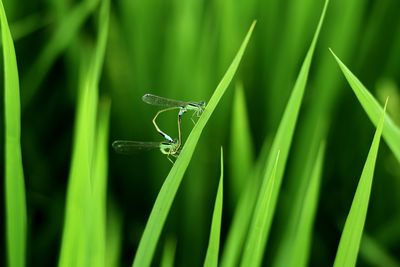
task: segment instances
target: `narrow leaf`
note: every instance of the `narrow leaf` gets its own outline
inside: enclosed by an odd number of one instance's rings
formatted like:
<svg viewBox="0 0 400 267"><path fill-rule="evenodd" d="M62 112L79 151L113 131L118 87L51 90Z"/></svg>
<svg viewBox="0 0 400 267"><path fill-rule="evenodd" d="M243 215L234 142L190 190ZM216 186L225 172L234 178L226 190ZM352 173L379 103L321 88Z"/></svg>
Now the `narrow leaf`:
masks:
<svg viewBox="0 0 400 267"><path fill-rule="evenodd" d="M263 223L263 230L264 236L259 236L260 240L256 242L246 242L246 245L242 261L242 266L259 266L262 262L262 258L267 241L279 193L284 171L291 144L294 131L306 85L313 55L320 30L322 26L329 0L326 0L315 34L300 71L284 113L273 142L269 157L266 163L266 170L263 176L263 182L260 189L259 200L261 201L261 196L271 191L270 203L267 210L259 210L262 214L256 215L255 213L253 216L265 217L265 223ZM280 150L280 159L276 168L276 180L274 183L268 182L268 180L276 163L275 158L278 153ZM248 238L254 238L250 234ZM261 203L256 204L261 206ZM249 231L255 231L251 229Z"/></svg>
<svg viewBox="0 0 400 267"><path fill-rule="evenodd" d="M166 179L158 195L141 239L133 264L134 267L142 267L149 266L151 262L160 234L175 196L194 151L201 134L205 126L223 95L228 87L238 67L254 28L256 22L253 22L240 48L224 76L218 85L203 113L191 132L179 156Z"/></svg>
<svg viewBox="0 0 400 267"><path fill-rule="evenodd" d="M174 261L176 249L176 239L171 237L168 237L165 243L161 262L160 266L163 267L173 267L174 265Z"/></svg>
<svg viewBox="0 0 400 267"><path fill-rule="evenodd" d="M20 96L20 90L16 54L11 34L2 1L0 1L0 12L1 32L3 48L4 72L4 83L5 145L5 191L7 258L8 266L13 267L21 267L25 266L26 243L27 227L27 218L24 177L23 171L21 147L20 141L21 137Z"/></svg>
<svg viewBox="0 0 400 267"><path fill-rule="evenodd" d="M380 116L382 112L382 108L378 102L359 80L344 64L333 52L334 51L330 50L351 87L357 98L372 122L376 126L378 125ZM398 161L400 162L400 127L396 126L392 119L387 115L386 116L382 134L384 139L391 150L394 154Z"/></svg>
<svg viewBox="0 0 400 267"><path fill-rule="evenodd" d="M241 266L257 266L261 265L262 256L264 252L265 240L267 235L268 227L265 226L268 222L268 215L267 211L271 209L271 199L276 178L276 174L277 166L279 161L279 157L280 151L278 150L276 157L275 163L272 170L271 176L263 180L263 185L259 193L256 206L254 212L252 223L249 230L248 236L245 247L242 261Z"/></svg>
<svg viewBox="0 0 400 267"><path fill-rule="evenodd" d="M224 174L223 167L223 151L221 146L221 172L219 184L213 214L211 228L208 247L207 252L205 259L204 266L207 267L217 267L218 265L219 246L220 242L220 235L222 215L223 195L223 178Z"/></svg>
<svg viewBox="0 0 400 267"><path fill-rule="evenodd" d="M387 100L373 139L368 156L363 169L351 207L350 211L346 220L343 232L340 241L334 264L335 267L342 266L355 266L357 258L362 235L367 213L372 184L375 165L384 122Z"/></svg>

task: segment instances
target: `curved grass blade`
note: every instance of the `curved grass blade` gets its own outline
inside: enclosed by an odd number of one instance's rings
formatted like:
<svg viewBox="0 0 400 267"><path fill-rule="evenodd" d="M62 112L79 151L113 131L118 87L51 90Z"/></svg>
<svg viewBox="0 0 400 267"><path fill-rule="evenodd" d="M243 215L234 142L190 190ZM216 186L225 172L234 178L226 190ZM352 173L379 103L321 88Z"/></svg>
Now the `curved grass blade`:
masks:
<svg viewBox="0 0 400 267"><path fill-rule="evenodd" d="M84 0L78 4L71 12L66 15L55 30L54 34L40 53L37 59L29 69L30 70L22 81L22 86L24 93L22 96L22 110L28 104L34 96L45 76L58 56L67 48L76 36L80 28L88 17L94 10L100 0Z"/></svg>
<svg viewBox="0 0 400 267"><path fill-rule="evenodd" d="M302 267L307 265L311 244L313 224L318 202L319 188L322 172L323 161L325 149L325 142L318 143L319 139L315 139L313 150L311 159L305 161L304 177L300 178L303 182L298 190L300 190L294 199L293 208L288 218L288 226L282 230L283 234L282 240L277 251L277 256L274 262L273 266L278 267Z"/></svg>
<svg viewBox="0 0 400 267"><path fill-rule="evenodd" d="M21 147L20 141L21 137L20 98L20 91L17 62L13 41L2 1L0 1L0 12L1 32L3 48L4 72L4 86L5 142L5 191L6 225L6 232L7 260L8 266L13 267L25 266L26 243L27 227L27 217L24 176L23 171Z"/></svg>
<svg viewBox="0 0 400 267"><path fill-rule="evenodd" d="M267 225L268 221L268 215L267 211L271 209L272 202L271 199L273 192L274 185L276 178L276 173L277 167L279 160L280 151L278 150L273 168L270 177L266 178L262 181L263 184L259 193L251 224L249 231L248 236L244 250L244 254L242 259L241 266L261 266L262 256L264 252L265 242L268 233L268 229Z"/></svg>
<svg viewBox="0 0 400 267"><path fill-rule="evenodd" d="M362 235L367 213L373 178L375 165L381 136L385 118L385 113L387 100L373 139L368 156L363 169L351 207L350 211L347 217L342 235L341 236L339 245L334 264L334 267L345 266L355 266L357 258Z"/></svg>
<svg viewBox="0 0 400 267"><path fill-rule="evenodd" d="M223 167L223 150L221 146L221 172L219 184L213 214L211 228L209 242L204 264L205 267L218 267L218 261L220 237L221 222L222 218L223 194L223 178L224 174Z"/></svg>
<svg viewBox="0 0 400 267"><path fill-rule="evenodd" d="M313 55L320 30L322 26L329 0L326 0L318 25L311 44L306 56L295 84L278 129L272 145L269 157L266 163L266 169L263 175L263 182L260 189L259 198L259 202L263 199L260 197L271 191L271 196L270 203L267 210L259 210L262 214L252 216L265 217L266 221L262 225L267 229L263 229L263 235L260 240L253 239L254 242L247 242L242 261L242 266L257 266L261 264L263 252L267 242L270 228L276 205L286 163L290 148L295 127L306 85ZM275 158L278 153L280 150L280 159L276 168L276 179L275 183L266 182L270 177L276 163ZM249 235L249 238L254 238Z"/></svg>
<svg viewBox="0 0 400 267"><path fill-rule="evenodd" d="M253 22L241 46L231 64L213 94L208 104L205 108L203 113L191 132L180 154L161 188L154 205L140 242L133 264L134 267L142 267L149 266L153 257L154 252L163 227L174 198L187 168L201 134L205 126L223 95L228 87L238 67L252 33L255 26L255 22Z"/></svg>
<svg viewBox="0 0 400 267"><path fill-rule="evenodd" d="M332 50L330 50L351 87L352 89L368 116L375 126L377 126L379 121L380 115L382 112L382 108L378 102L373 96L357 78L344 64L334 53ZM394 154L398 161L400 162L400 127L396 126L392 119L387 115L386 115L382 134L384 139L391 150Z"/></svg>

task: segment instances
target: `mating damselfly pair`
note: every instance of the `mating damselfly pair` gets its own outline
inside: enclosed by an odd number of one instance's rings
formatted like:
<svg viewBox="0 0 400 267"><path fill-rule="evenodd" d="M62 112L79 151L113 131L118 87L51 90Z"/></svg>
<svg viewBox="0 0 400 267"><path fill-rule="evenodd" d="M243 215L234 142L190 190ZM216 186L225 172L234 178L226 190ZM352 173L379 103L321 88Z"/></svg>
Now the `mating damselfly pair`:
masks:
<svg viewBox="0 0 400 267"><path fill-rule="evenodd" d="M200 117L205 107L205 102L203 101L197 102L187 101L181 101L162 97L151 94L145 94L141 99L146 103L157 106L163 107L165 108L157 112L152 121L157 131L165 140L161 142L147 142L123 140L117 140L112 143L112 145L115 151L122 154L130 154L138 150L149 150L157 148L160 149L161 153L165 154L170 161L173 162L170 157L177 157L180 151L182 142L182 138L181 123L183 114L189 111L193 111L192 120L194 123L193 116ZM156 122L157 118L162 112L179 109L177 121L178 127L178 139L174 139L160 129Z"/></svg>

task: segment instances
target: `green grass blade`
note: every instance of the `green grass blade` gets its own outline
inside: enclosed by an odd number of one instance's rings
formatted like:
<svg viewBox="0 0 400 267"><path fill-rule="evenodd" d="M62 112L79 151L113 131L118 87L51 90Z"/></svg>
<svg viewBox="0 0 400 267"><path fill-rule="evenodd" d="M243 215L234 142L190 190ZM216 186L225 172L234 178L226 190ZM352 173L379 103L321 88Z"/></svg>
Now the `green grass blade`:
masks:
<svg viewBox="0 0 400 267"><path fill-rule="evenodd" d="M259 196L265 195L267 192L271 191L271 202L268 210L260 210L259 212L266 213L252 216L266 216L265 229L265 236L262 236L259 244L258 253L255 257L253 254L256 244L247 242L243 257L242 264L244 266L256 266L261 264L263 250L266 245L273 216L282 180L287 158L288 156L297 119L305 89L312 58L320 30L322 26L328 4L329 1L326 1L313 39L304 61L287 105L276 135L273 142L268 161L266 163L266 169L261 187ZM270 183L266 182L269 178L275 165L275 158L278 153L280 150L280 158L279 163L276 169L276 179L275 183ZM256 265L248 265L251 263ZM273 188L268 187L273 186Z"/></svg>
<svg viewBox="0 0 400 267"><path fill-rule="evenodd" d="M369 152L363 169L351 207L350 211L347 217L337 252L334 264L335 267L342 266L355 266L357 258L362 235L367 213L373 178L376 159L385 118L386 103L385 105Z"/></svg>
<svg viewBox="0 0 400 267"><path fill-rule="evenodd" d="M308 176L301 178L303 182L300 187L298 193L294 199L293 208L287 219L288 221L288 226L282 230L283 234L282 242L278 248L276 258L273 266L291 267L289 266L298 267L307 266L307 263L311 244L313 224L317 207L319 194L319 188L322 172L323 161L325 149L325 143L324 142L317 144L315 144L313 150L316 152L311 154L314 156L310 159L305 161L305 170L302 176ZM318 142L318 138L314 140Z"/></svg>
<svg viewBox="0 0 400 267"><path fill-rule="evenodd" d="M5 145L5 195L6 217L7 262L9 267L19 267L25 266L27 225L27 217L25 191L25 186L22 161L21 144L20 145L21 134L20 101L20 90L18 74L17 61L13 41L2 1L0 1L0 12L1 32L3 48L4 72L4 83Z"/></svg>
<svg viewBox="0 0 400 267"><path fill-rule="evenodd" d="M360 247L360 257L371 266L375 266L396 267L400 267L400 263L392 256L375 240L370 236L364 233L362 237L362 241Z"/></svg>
<svg viewBox="0 0 400 267"><path fill-rule="evenodd" d="M95 234L93 235L92 250L93 251L92 258L93 266L105 266L106 260L106 207L107 197L106 199L107 185L108 159L108 152L109 144L108 135L109 129L110 99L103 99L99 105L99 115L97 129L96 134L97 132L94 151L94 166L92 183L93 209L93 230Z"/></svg>
<svg viewBox="0 0 400 267"><path fill-rule="evenodd" d="M274 185L276 178L276 172L279 160L280 151L278 150L273 168L270 177L264 178L262 187L259 193L258 198L254 212L253 217L252 223L250 227L246 243L244 250L244 254L242 259L241 266L261 266L262 256L264 252L265 242L267 235L268 228L266 225L268 222L268 213L264 211L270 210L272 204L271 199L273 192ZM265 183L268 186L264 186Z"/></svg>
<svg viewBox="0 0 400 267"><path fill-rule="evenodd" d="M270 142L265 141L260 154L253 169L250 177L242 191L236 207L232 221L224 247L220 265L223 267L238 266L238 262L240 258L243 246L246 236L251 217L257 196L261 173L263 172L264 163L267 159L270 146Z"/></svg>
<svg viewBox="0 0 400 267"><path fill-rule="evenodd" d="M382 113L382 108L376 99L372 95L357 78L331 50L331 52L336 60L339 66L342 71L365 111L375 126L379 123L380 114ZM398 161L400 162L400 128L396 126L392 119L387 115L386 116L382 134L384 139L391 150L394 154Z"/></svg>
<svg viewBox="0 0 400 267"><path fill-rule="evenodd" d="M224 174L223 163L223 150L221 146L221 172L219 184L213 214L211 228L208 247L205 259L204 266L207 267L218 267L218 261L220 241L220 235L222 216L223 194L223 178Z"/></svg>
<svg viewBox="0 0 400 267"><path fill-rule="evenodd" d="M83 63L88 62L88 66L84 69L79 95L76 119L76 125L73 148L73 152L68 187L61 252L59 260L59 266L96 266L95 252L97 248L93 246L96 234L93 227L98 223L99 228L104 223L94 222L94 215L102 216L102 210L97 210L97 208L103 209L104 203L97 203L104 195L105 177L100 178L94 176L97 174L103 175L95 168L94 147L97 111L98 89L98 84L105 51L108 32L109 10L109 1L103 1L100 9L99 24L99 36L93 53L87 53L82 57ZM97 199L94 193L94 187L97 191L98 197ZM104 173L104 169L99 171ZM104 240L104 235L100 238ZM105 159L98 158L100 161Z"/></svg>
<svg viewBox="0 0 400 267"><path fill-rule="evenodd" d="M231 137L231 151L235 152L230 154L230 165L231 181L227 184L231 184L230 191L232 197L235 203L238 198L248 178L250 169L253 164L254 158L253 142L251 137L246 104L243 87L242 83L237 83L236 85L233 103Z"/></svg>
<svg viewBox="0 0 400 267"><path fill-rule="evenodd" d="M255 21L250 28L240 48L224 76L218 85L203 113L194 127L187 140L179 156L166 179L157 197L142 237L133 263L134 267L142 267L149 266L151 262L160 234L175 196L184 174L188 166L196 145L205 126L223 95L228 87L238 67L254 28Z"/></svg>
<svg viewBox="0 0 400 267"><path fill-rule="evenodd" d="M85 21L94 10L100 0L84 0L77 5L70 13L68 13L56 28L54 34L43 49L34 63L29 69L29 71L22 81L22 86L24 93L22 96L22 110L31 101L39 87L52 65L60 54L64 52L76 36Z"/></svg>
<svg viewBox="0 0 400 267"><path fill-rule="evenodd" d="M17 21L10 25L11 31L13 35L14 39L14 41L17 41L30 34L49 24L50 20L47 18L43 18L41 15L37 14L33 14Z"/></svg>
<svg viewBox="0 0 400 267"><path fill-rule="evenodd" d="M174 261L176 249L176 239L171 237L168 237L165 243L161 262L160 266L163 267L173 267L174 265Z"/></svg>

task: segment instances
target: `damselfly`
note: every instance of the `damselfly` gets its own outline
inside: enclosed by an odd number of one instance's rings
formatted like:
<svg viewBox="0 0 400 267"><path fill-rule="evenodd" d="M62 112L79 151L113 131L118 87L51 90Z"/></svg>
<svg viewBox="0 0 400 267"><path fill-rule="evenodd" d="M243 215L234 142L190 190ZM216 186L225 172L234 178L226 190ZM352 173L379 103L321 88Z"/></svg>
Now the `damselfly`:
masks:
<svg viewBox="0 0 400 267"><path fill-rule="evenodd" d="M206 104L205 101L196 102L190 101L184 102L186 101L181 101L162 97L151 94L146 94L141 98L144 102L149 104L163 107L167 108L158 111L152 121L156 129L167 141L171 141L168 135L161 130L158 126L156 122L157 117L162 113L171 110L175 109L179 109L178 118L178 126L179 140L181 140L181 123L182 115L186 112L190 110L194 111L192 118L195 114L199 118L204 110ZM190 119L194 122L193 118Z"/></svg>

